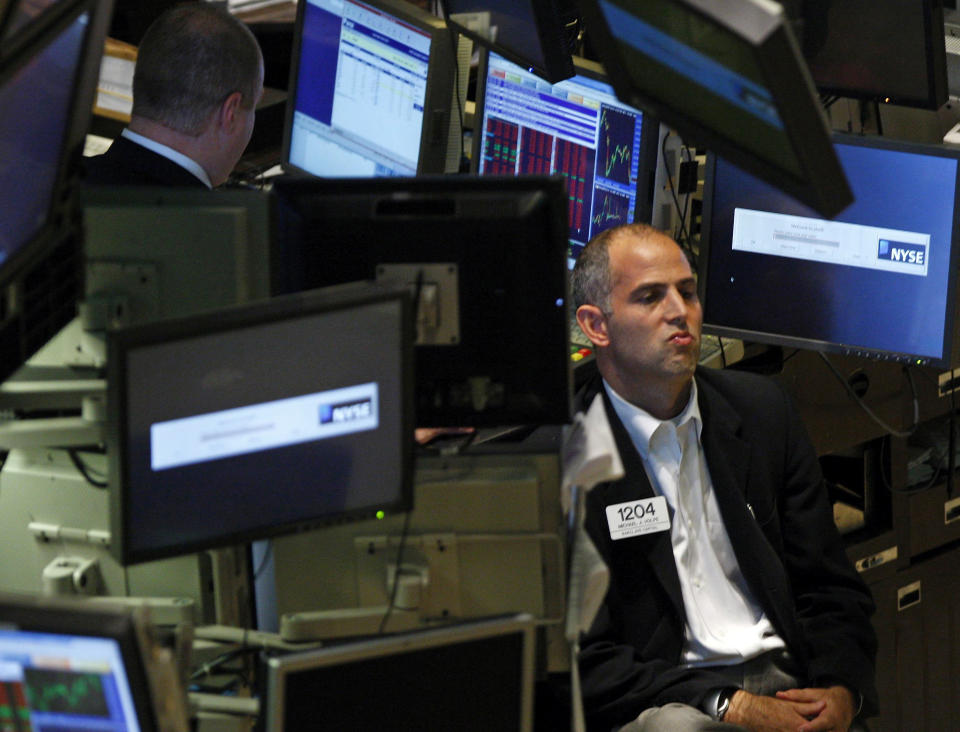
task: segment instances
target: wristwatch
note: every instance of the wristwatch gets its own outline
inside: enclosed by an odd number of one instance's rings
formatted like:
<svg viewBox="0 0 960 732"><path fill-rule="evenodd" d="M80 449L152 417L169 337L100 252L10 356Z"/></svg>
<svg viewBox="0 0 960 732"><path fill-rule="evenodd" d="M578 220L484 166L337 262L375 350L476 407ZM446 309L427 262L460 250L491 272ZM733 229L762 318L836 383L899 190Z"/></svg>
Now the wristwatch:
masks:
<svg viewBox="0 0 960 732"><path fill-rule="evenodd" d="M722 721L729 708L732 697L738 689L737 687L724 687L714 691L707 697L704 711L712 718L716 721Z"/></svg>
<svg viewBox="0 0 960 732"><path fill-rule="evenodd" d="M723 721L729 707L732 697L737 690L735 687L728 687L720 690L719 694L717 698L717 703L715 719L717 721Z"/></svg>

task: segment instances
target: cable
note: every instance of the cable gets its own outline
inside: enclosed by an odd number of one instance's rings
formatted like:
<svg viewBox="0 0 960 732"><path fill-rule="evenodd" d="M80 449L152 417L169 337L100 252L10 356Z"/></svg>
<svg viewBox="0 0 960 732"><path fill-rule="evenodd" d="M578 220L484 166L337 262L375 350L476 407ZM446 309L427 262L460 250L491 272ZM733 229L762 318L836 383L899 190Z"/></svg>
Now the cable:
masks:
<svg viewBox="0 0 960 732"><path fill-rule="evenodd" d="M405 515L402 531L397 551L396 568L394 575L393 585L387 609L382 618L377 632L378 636L384 634L388 620L395 606L399 586L403 555L407 539L412 512L410 509Z"/></svg>
<svg viewBox="0 0 960 732"><path fill-rule="evenodd" d="M89 467L82 462L76 449L68 449L67 454L78 471L91 486L100 489L105 489L109 486L106 481L101 481L96 479L91 475Z"/></svg>
<svg viewBox="0 0 960 732"><path fill-rule="evenodd" d="M897 430L879 418L854 390L849 384L847 380L823 352L817 352L819 356L834 374L852 398L871 419L888 433L894 436L904 438L911 436L919 426L919 401L915 383L908 368L904 369L911 387L911 391L913 395L914 417L914 423L908 431Z"/></svg>
<svg viewBox="0 0 960 732"><path fill-rule="evenodd" d="M692 248L691 249L683 211L676 193L673 176L667 163L666 142L673 132L669 131L664 136L661 143L661 157L663 165L667 175L669 188L677 213L680 218L679 226L682 237L682 241L678 241L679 246L693 256ZM695 260L695 257L691 256L691 260Z"/></svg>
<svg viewBox="0 0 960 732"><path fill-rule="evenodd" d="M467 172L465 168L470 164L466 156L463 140L465 128L464 121L464 115L461 100L461 84L460 79L461 73L458 54L459 48L458 39L460 35L456 32L451 32L450 35L454 68L455 96L459 125L458 144L459 148L458 167L458 172Z"/></svg>

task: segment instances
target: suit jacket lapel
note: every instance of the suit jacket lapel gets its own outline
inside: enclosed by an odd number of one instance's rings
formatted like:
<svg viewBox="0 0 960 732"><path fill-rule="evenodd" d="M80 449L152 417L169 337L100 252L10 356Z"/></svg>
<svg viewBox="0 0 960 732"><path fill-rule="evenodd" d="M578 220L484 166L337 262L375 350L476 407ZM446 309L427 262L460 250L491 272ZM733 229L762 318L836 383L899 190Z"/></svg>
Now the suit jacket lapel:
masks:
<svg viewBox="0 0 960 732"><path fill-rule="evenodd" d="M724 399L702 380L698 380L700 406L704 424L702 440L715 495L735 554L741 570L757 601L764 609L779 632L789 644L792 640L793 623L788 621L791 606L789 583L780 560L754 516L749 502L750 488L748 484L750 474L751 446L738 436L740 418ZM764 490L777 490L777 486L763 486Z"/></svg>
<svg viewBox="0 0 960 732"><path fill-rule="evenodd" d="M625 470L625 476L622 480L606 485L603 503L607 506L656 496L648 478L641 458L631 438L616 413L605 390L601 385L600 392ZM632 539L632 550L637 552L637 561L647 560L652 566L653 572L667 592L680 616L685 617L682 596L670 534L667 530ZM674 517L670 508L671 523Z"/></svg>

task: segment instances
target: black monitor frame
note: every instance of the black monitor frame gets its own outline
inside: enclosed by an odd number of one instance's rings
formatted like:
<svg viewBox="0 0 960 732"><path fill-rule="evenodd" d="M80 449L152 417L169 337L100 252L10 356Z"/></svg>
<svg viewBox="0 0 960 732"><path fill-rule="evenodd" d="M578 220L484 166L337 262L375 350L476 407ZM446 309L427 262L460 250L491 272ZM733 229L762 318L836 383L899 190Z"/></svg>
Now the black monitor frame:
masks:
<svg viewBox="0 0 960 732"><path fill-rule="evenodd" d="M322 527L334 523L367 519L407 511L411 509L414 436L412 396L413 372L412 334L413 322L409 295L401 289L376 287L363 283L274 298L240 306L113 331L108 334L108 392L107 445L110 497L111 554L125 565ZM389 485L391 497L364 497L360 505L337 509L304 509L295 515L280 510L281 516L246 515L233 529L220 526L215 517L201 529L195 520L188 529L189 537L177 536L179 517L174 513L156 519L144 492L151 489L133 475L152 474L150 448L137 441L147 440L132 413L132 385L127 365L139 349L203 341L205 336L216 339L271 326L282 326L329 315L341 320L363 309L387 307L396 317L397 349L395 367L398 392L381 410L391 412L389 429L396 429L400 442L396 456L396 483ZM201 456L197 461L208 478L234 457L247 461L251 454L223 452L210 459ZM171 397L168 421L195 415L196 404L179 404ZM273 398L243 393L245 398L274 400L301 396L303 374L292 392L279 386ZM228 359L208 366L213 376L240 380L238 371L231 376ZM146 539L136 528L137 522L152 522L153 534ZM316 388L321 388L323 374L331 372L318 357ZM244 407L228 389L223 408ZM279 443L280 449L304 450L308 443ZM170 462L175 470L192 470L190 461ZM255 490L251 485L223 485L223 490ZM354 382L329 385L323 391L341 391ZM154 430L153 412L138 413L139 422L147 419ZM343 380L347 364L342 365L335 380ZM246 469L234 459L233 474ZM183 487L183 476L173 476L174 485ZM302 468L298 468L302 483L308 480ZM175 500L185 501L183 492L179 491ZM262 491L276 491L275 487L264 485ZM157 538L165 525L167 537ZM279 352L274 352L273 361L283 358ZM260 453L254 452L251 460L258 461ZM224 506L230 506L230 498L224 498ZM318 342L309 348L322 348ZM286 480L280 473L275 480Z"/></svg>
<svg viewBox="0 0 960 732"><path fill-rule="evenodd" d="M440 174L446 172L448 135L453 105L456 67L456 44L455 35L442 20L403 0L356 0L362 4L368 5L377 11L389 14L429 35L431 40L416 174ZM281 161L287 171L294 174L317 175L291 161L291 147L299 95L298 83L301 73L304 25L310 3L305 0L298 4L294 35L283 136Z"/></svg>
<svg viewBox="0 0 960 732"><path fill-rule="evenodd" d="M59 148L56 152L56 170L45 206L46 214L34 232L16 244L15 250L0 266L0 289L3 305L0 315L0 380L7 377L76 315L76 301L82 289L78 227L74 198L75 184L93 106L104 42L112 8L112 0L60 0L10 40L0 43L0 88L8 83L85 13L89 19L73 77L64 79L72 89ZM35 109L0 110L0 114L37 114ZM53 147L55 140L45 143Z"/></svg>
<svg viewBox="0 0 960 732"><path fill-rule="evenodd" d="M475 0L442 0L444 16L451 27L481 46L493 51L553 83L568 78L576 73L566 25L560 14L557 0L502 0L498 3ZM543 58L534 58L513 43L500 37L494 38L479 32L466 23L458 21L457 14L475 12L479 8L486 8L489 13L497 12L505 7L518 14L525 26L530 28L536 36L532 39Z"/></svg>
<svg viewBox="0 0 960 732"><path fill-rule="evenodd" d="M802 203L776 190L766 194L766 185L712 154L707 159L698 287L704 310L704 332L749 341L914 365L950 368L956 363L960 338L957 305L957 270L960 265L960 153L955 149L876 137L834 134L834 142L852 149L863 148L957 160L951 223L938 223L939 234L929 247L949 245L949 254L929 264L947 281L939 286L944 298L934 306L944 308L935 313L900 310L901 320L909 312L929 323L932 315L942 316L943 326L938 332L939 353L920 353L915 349L899 350L847 339L820 337L798 332L809 308L826 308L826 295L806 289L803 296L790 292L790 282L814 281L802 275L808 263L791 259L786 268L778 268L783 276L772 293L756 293L757 301L743 295L730 295L747 310L764 315L772 327L747 326L743 314L732 315L721 303L716 291L741 274L767 281L758 263L743 258L757 255L732 251L730 226L719 224L717 165L727 165L738 179L727 187L733 197L744 202L735 207L818 219L818 215ZM855 265L830 264L817 274L815 282L831 283L830 270L845 278L845 284L831 285L844 300L833 306L847 313L860 303L870 293L881 303L897 301L891 283L884 285L878 281L869 286L848 276ZM893 315L874 310L862 314L861 332ZM861 174L859 183L864 205L877 190L875 175L865 182ZM833 220L847 224L856 221L858 202ZM776 317L773 305L765 298L773 296L789 308ZM919 187L893 172L888 176L903 188ZM922 203L904 198L905 210L923 212ZM798 223L798 242L820 234L807 234ZM893 219L871 225L898 229ZM724 221L731 215L729 203L723 206ZM740 256L740 264L734 267L733 256ZM885 214L894 208L881 206ZM940 191L936 182L927 183ZM798 321L788 325L784 320Z"/></svg>
<svg viewBox="0 0 960 732"><path fill-rule="evenodd" d="M714 0L646 0L642 3L628 3L623 0L578 0L586 29L620 99L636 107L648 109L682 136L688 145L707 148L780 187L826 216L834 215L851 203L852 195L832 147L827 120L782 8L775 4L741 0L718 3ZM603 8L617 16L616 28L609 25ZM688 44L686 34L700 43L700 48ZM718 85L706 72L716 70ZM650 38L646 41L636 28L643 28ZM714 92L716 86L726 89L726 95ZM677 68L666 65L664 57Z"/></svg>
<svg viewBox="0 0 960 732"><path fill-rule="evenodd" d="M895 0L862 2L819 0L803 5L803 50L813 81L821 93L890 104L936 110L948 100L948 91L943 7L942 0ZM915 68L918 61L922 62L922 75L901 86L899 76L907 66ZM842 5L846 24L840 29L825 16ZM868 59L858 54L870 49L877 51ZM870 79L856 80L855 76L866 72ZM906 24L903 13L909 13L911 21Z"/></svg>
<svg viewBox="0 0 960 732"><path fill-rule="evenodd" d="M417 281L438 298L427 305L422 291L417 312L432 320L426 311L436 312L437 328L424 329L415 351L417 425L421 427L492 427L566 423L571 419L572 387L569 356L568 281L566 254L568 239L567 201L563 180L560 176L484 177L432 176L414 178L340 179L277 179L274 186L278 227L277 249L270 267L276 294L354 281L381 279L418 289Z"/></svg>
<svg viewBox="0 0 960 732"><path fill-rule="evenodd" d="M642 113L640 140L638 147L637 178L633 188L635 199L632 222L650 223L652 218L656 170L659 153L660 122L655 116L642 110L636 110ZM482 127L486 116L487 88L492 50L481 54L477 77L475 118L476 130L473 137L472 163L471 168L473 173L480 173L481 159L484 148L485 131ZM580 78L588 82L597 82L610 85L609 77L600 63L574 55L573 62L575 72L573 76L563 80L573 82ZM572 236L568 257L570 268L591 236L585 236L582 242L575 244ZM588 226L589 231L599 232Z"/></svg>
<svg viewBox="0 0 960 732"><path fill-rule="evenodd" d="M153 732L158 728L152 689L144 656L147 640L145 626L134 610L85 600L58 598L42 598L38 596L0 594L0 625L28 632L102 638L116 641L125 667L137 716L143 732Z"/></svg>

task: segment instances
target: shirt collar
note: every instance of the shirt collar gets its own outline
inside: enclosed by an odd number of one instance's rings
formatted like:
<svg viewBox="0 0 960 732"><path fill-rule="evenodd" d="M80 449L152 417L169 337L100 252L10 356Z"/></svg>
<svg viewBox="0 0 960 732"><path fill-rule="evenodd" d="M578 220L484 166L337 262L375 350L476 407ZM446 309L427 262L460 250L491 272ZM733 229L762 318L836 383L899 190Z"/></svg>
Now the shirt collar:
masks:
<svg viewBox="0 0 960 732"><path fill-rule="evenodd" d="M645 458L649 457L650 441L657 429L667 421L671 421L678 430L692 420L699 441L702 430L702 419L699 407L696 379L692 379L688 403L680 414L670 420L662 420L653 416L641 408L629 402L619 394L603 379L603 385L619 418L624 425L641 454Z"/></svg>
<svg viewBox="0 0 960 732"><path fill-rule="evenodd" d="M209 189L213 187L208 175L204 169L193 159L168 146L125 128L121 133L121 136L158 154L181 166L194 175Z"/></svg>

